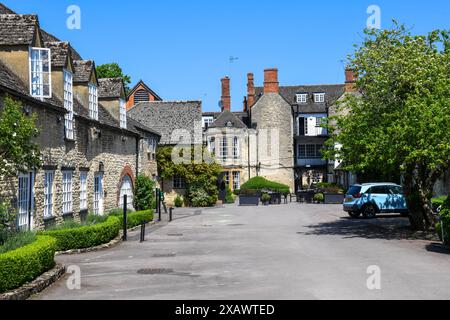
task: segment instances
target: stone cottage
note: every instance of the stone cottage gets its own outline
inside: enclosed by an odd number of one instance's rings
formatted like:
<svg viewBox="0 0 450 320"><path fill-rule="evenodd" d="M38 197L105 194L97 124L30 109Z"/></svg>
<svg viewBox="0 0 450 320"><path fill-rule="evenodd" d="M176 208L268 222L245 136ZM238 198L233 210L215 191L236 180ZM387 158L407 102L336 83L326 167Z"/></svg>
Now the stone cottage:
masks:
<svg viewBox="0 0 450 320"><path fill-rule="evenodd" d="M0 109L6 94L21 102L25 115L36 114L40 134L36 141L41 151L43 166L38 170L20 173L12 177L3 177L0 182L0 196L4 199L10 199L12 204L17 208L18 224L21 228L41 229L50 224L58 223L67 218L80 219L88 213L102 214L122 205L123 194L127 194L132 205L134 180L142 168L140 162L144 153L141 146L147 134L159 140L158 133L130 119L126 114L123 84L116 79L97 79L94 62L81 60L81 56L67 42L63 42L41 29L37 15L22 15L10 13L0 15Z"/></svg>

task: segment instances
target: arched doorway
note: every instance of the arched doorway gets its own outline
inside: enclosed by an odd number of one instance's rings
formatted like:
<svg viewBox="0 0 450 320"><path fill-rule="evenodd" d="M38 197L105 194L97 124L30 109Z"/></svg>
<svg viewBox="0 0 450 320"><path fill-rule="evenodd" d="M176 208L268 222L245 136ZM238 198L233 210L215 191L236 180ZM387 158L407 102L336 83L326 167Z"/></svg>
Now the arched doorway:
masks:
<svg viewBox="0 0 450 320"><path fill-rule="evenodd" d="M134 199L133 186L131 178L129 175L125 175L122 180L121 187L120 185L119 204L120 208L123 208L124 204L124 195L127 195L127 208L129 209L133 209L134 211L133 203Z"/></svg>

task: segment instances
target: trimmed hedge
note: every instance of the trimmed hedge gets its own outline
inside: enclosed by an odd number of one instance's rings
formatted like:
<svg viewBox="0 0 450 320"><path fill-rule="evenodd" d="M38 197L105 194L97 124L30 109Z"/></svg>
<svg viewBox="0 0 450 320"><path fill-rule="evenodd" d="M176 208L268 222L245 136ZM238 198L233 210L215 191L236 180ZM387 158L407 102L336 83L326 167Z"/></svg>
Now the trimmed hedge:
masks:
<svg viewBox="0 0 450 320"><path fill-rule="evenodd" d="M49 270L55 266L54 257L56 249L56 239L48 236L38 236L36 241L28 245L0 255L0 293L2 293L19 287L28 282L32 281L43 273Z"/></svg>
<svg viewBox="0 0 450 320"><path fill-rule="evenodd" d="M140 225L143 223L147 223L153 221L153 210L146 210L144 211L140 211L129 213L127 213L127 228L132 228ZM114 213L110 215L117 217L119 219L121 228L122 228L123 224L123 214Z"/></svg>
<svg viewBox="0 0 450 320"><path fill-rule="evenodd" d="M82 249L96 246L107 243L118 236L121 226L119 218L111 215L105 222L93 225L79 227L79 228L45 231L38 233L56 238L56 251L65 251L75 249Z"/></svg>
<svg viewBox="0 0 450 320"><path fill-rule="evenodd" d="M271 181L268 180L262 177L258 176L251 179L242 185L240 191L245 193L246 190L263 191L271 191L280 193L285 194L289 194L290 190L289 186L279 183Z"/></svg>

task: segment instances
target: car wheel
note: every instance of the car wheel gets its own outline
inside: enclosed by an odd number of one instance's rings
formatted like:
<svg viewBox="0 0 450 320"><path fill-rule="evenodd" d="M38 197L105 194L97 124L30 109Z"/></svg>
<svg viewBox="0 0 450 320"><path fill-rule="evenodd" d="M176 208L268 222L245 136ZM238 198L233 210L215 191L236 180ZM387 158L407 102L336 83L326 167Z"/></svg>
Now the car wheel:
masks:
<svg viewBox="0 0 450 320"><path fill-rule="evenodd" d="M377 211L374 205L370 204L367 204L363 209L363 214L364 218L370 219L375 218L376 214L376 210Z"/></svg>
<svg viewBox="0 0 450 320"><path fill-rule="evenodd" d="M350 212L348 213L350 217L355 219L360 217L361 213L359 212Z"/></svg>

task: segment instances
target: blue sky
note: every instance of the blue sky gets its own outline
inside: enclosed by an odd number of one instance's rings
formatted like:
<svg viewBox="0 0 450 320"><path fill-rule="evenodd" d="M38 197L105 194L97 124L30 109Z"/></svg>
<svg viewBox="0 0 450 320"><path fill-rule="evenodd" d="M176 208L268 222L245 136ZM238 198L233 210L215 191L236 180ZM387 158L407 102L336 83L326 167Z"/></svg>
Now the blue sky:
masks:
<svg viewBox="0 0 450 320"><path fill-rule="evenodd" d="M409 1L403 0L337 0L331 1L219 0L194 0L190 1L174 0L155 1L133 0L122 1L112 0L0 0L18 13L37 13L42 27L63 40L69 41L85 59L94 59L97 65L109 62L118 62L131 77L134 83L142 79L165 100L203 100L203 111L217 111L220 97L220 78L226 75L231 76L232 98L232 108L236 111L241 110L243 97L246 93L246 73L254 72L256 85L262 85L264 68L278 67L281 85L342 83L344 79L344 60L353 49L353 44L360 42L363 29L366 25L368 5L376 4L381 8L382 29L390 27L392 18L409 25L415 33L424 33L436 28L449 28L450 0ZM67 7L74 4L81 8L81 30L70 30L66 27ZM230 56L239 58L232 63L228 60Z"/></svg>

